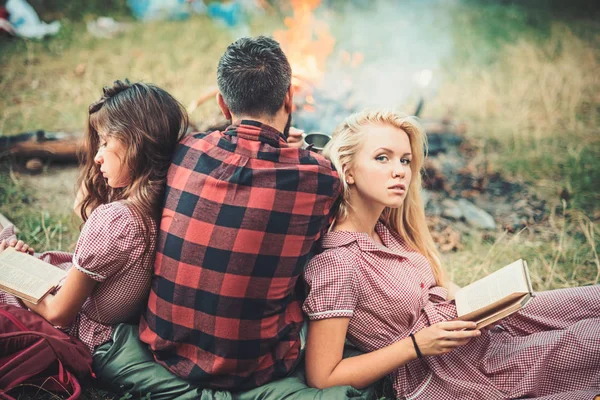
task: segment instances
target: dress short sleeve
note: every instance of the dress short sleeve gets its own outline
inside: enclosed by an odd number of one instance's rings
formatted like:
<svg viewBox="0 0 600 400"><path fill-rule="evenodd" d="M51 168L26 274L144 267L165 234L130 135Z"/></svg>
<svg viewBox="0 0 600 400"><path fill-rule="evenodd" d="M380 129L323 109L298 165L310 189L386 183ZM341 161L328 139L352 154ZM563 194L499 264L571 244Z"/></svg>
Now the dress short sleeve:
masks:
<svg viewBox="0 0 600 400"><path fill-rule="evenodd" d="M316 320L337 317L352 317L358 300L359 293L356 266L360 262L343 248L336 248L324 252L314 257L309 263L304 273L305 280L309 287L308 295L303 306L303 310L308 316L310 320Z"/></svg>
<svg viewBox="0 0 600 400"><path fill-rule="evenodd" d="M73 266L96 281L102 282L125 266L133 250L135 235L135 225L132 213L126 206L120 203L115 202L97 207L91 214L85 224L78 240L73 258Z"/></svg>

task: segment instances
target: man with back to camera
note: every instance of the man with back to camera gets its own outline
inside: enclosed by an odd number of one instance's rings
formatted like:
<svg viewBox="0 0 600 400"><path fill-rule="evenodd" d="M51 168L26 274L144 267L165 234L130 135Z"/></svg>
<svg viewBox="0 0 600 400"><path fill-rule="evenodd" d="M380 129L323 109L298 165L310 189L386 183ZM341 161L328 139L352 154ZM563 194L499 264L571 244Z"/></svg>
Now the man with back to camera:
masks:
<svg viewBox="0 0 600 400"><path fill-rule="evenodd" d="M288 375L298 362L301 348L300 334L305 320L294 288L315 243L328 220L329 212L340 191L338 178L331 163L318 154L287 145L293 101L290 64L276 40L262 37L242 38L229 46L219 62L217 76L219 91L217 100L224 115L234 123L225 130L191 135L184 139L176 151L169 174L155 265L155 272L147 310L140 323L140 339L149 345L157 361L179 376L199 386L237 390L249 389Z"/></svg>

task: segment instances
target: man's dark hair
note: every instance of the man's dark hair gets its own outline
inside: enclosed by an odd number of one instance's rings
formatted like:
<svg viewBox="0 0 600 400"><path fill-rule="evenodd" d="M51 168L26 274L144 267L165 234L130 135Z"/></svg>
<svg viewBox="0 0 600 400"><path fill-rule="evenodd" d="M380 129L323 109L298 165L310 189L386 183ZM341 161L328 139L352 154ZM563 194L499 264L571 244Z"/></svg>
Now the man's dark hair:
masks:
<svg viewBox="0 0 600 400"><path fill-rule="evenodd" d="M291 83L291 67L278 42L265 36L260 36L253 38L242 38L230 44L218 63L217 78L218 86L225 103L233 114L245 114L250 116L273 115L281 108Z"/></svg>

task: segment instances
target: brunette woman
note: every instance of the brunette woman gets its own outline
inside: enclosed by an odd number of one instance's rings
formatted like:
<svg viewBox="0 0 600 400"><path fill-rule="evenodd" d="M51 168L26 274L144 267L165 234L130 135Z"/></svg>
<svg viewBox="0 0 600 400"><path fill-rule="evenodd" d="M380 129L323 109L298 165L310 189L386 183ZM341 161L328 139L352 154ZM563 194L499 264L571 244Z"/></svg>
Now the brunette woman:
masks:
<svg viewBox="0 0 600 400"><path fill-rule="evenodd" d="M39 304L23 302L8 294L0 292L0 302L26 307L39 314L54 325L83 341L92 352L98 346L110 340L115 324L138 320L149 293L157 236L157 226L168 168L176 145L187 129L187 115L182 105L164 90L152 84L140 83L131 84L126 80L115 82L112 87L106 87L100 100L89 106L88 124L83 149L83 160L78 183L79 191L76 202L76 210L81 216L84 222L74 253L49 252L39 255L41 259L68 270L68 274L59 290L44 297ZM32 252L28 245L14 238L12 226L0 231L0 252L10 245L23 252Z"/></svg>

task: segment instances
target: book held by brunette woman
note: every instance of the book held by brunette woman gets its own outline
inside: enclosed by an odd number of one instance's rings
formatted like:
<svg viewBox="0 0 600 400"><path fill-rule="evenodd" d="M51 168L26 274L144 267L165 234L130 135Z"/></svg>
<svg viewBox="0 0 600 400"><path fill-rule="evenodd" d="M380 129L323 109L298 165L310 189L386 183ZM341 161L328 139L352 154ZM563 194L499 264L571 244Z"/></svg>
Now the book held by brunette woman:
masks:
<svg viewBox="0 0 600 400"><path fill-rule="evenodd" d="M58 286L59 282L68 275L64 270L38 259L30 255L18 251L11 247L9 247L0 254L0 290L7 292L23 300L36 304L48 293Z"/></svg>
<svg viewBox="0 0 600 400"><path fill-rule="evenodd" d="M468 321L473 321L477 323L477 330L508 316L526 306L533 296L533 292L527 264L524 260L520 259L465 287L457 291L455 299L458 319Z"/></svg>

